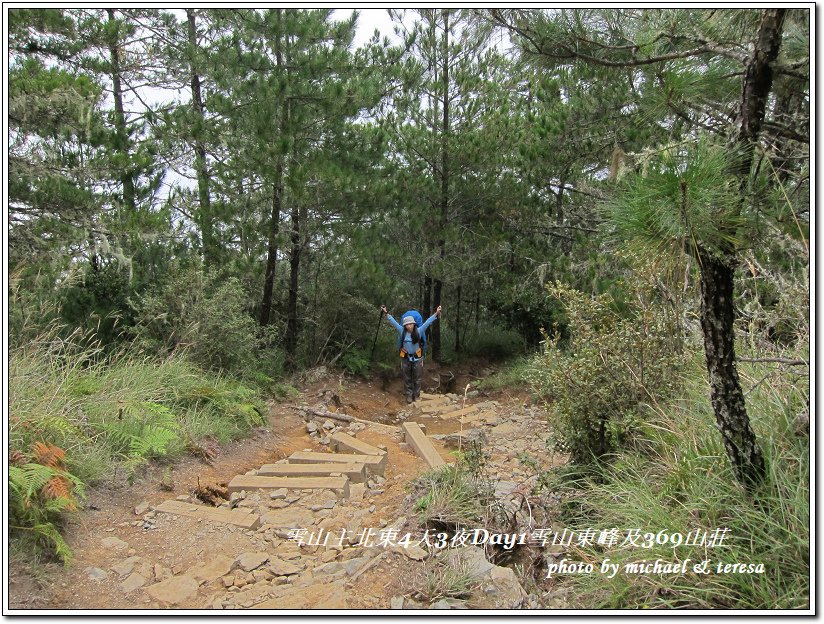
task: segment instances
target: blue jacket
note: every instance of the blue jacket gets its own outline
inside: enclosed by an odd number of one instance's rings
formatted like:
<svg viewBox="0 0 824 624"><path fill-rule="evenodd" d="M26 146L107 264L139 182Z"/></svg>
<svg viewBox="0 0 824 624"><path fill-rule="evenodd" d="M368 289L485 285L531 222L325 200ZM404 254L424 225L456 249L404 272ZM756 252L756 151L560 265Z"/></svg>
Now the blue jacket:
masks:
<svg viewBox="0 0 824 624"><path fill-rule="evenodd" d="M409 359L415 360L414 354L421 348L421 344L413 342L411 334L406 333L402 345L408 355L413 356ZM437 314L434 314L426 320L418 329L419 334L423 334L432 322L434 322L437 318ZM404 327L393 318L391 314L387 314L387 320L398 330L399 335L404 333Z"/></svg>

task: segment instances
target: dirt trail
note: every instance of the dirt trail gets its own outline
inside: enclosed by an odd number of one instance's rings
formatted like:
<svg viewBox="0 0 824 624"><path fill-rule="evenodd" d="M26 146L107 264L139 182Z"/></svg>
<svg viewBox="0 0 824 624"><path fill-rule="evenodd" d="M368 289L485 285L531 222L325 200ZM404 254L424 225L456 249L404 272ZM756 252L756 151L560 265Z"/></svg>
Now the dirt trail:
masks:
<svg viewBox="0 0 824 624"><path fill-rule="evenodd" d="M300 546L287 532L296 527L355 535L369 527L379 531L407 518L405 532L416 526L409 483L429 467L404 442L398 423L408 419L427 425L427 434L445 461L455 460L440 436L476 428L484 434L491 457L489 469L503 495L533 485L535 469L524 460L524 453L537 460L541 468L549 467L544 444L547 434L545 415L522 395L479 396L476 392L464 404L479 407L464 421L421 413L420 405L409 407L402 401L399 382L392 382L384 392L379 382L368 383L327 376L305 386L296 401L271 405L268 427L258 429L254 437L226 446L212 466L191 458L176 465L172 472L174 492L160 490L163 468L155 467L134 486L95 490L89 502L89 509L76 517L66 534L75 556L70 567L49 573L48 588L37 588L25 574L11 574L10 608L89 609L228 608L295 609L387 609L409 591L426 564L414 550L365 547L345 538L342 545ZM270 495L269 491L248 492L236 505L261 515L261 527L251 530L190 517L157 512L150 509L166 500L187 496L198 484L226 484L232 477L281 460L298 451L328 452L323 426L311 437L299 406L319 405L361 419L367 423L331 422L368 444L386 446L387 462L384 477L371 477L366 484L350 484L350 498L339 499L329 490L291 490ZM465 399L452 396L450 411L462 407Z"/></svg>

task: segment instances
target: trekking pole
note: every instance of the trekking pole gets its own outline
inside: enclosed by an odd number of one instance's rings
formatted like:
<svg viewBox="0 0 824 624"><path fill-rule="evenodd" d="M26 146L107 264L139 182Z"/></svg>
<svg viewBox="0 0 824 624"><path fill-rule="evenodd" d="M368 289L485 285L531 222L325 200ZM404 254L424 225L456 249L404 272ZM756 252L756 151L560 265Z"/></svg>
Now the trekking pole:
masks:
<svg viewBox="0 0 824 624"><path fill-rule="evenodd" d="M377 326L374 340L369 362L370 364L373 360L374 353L376 345L378 335L383 315L383 310L381 307L379 318L379 322Z"/></svg>

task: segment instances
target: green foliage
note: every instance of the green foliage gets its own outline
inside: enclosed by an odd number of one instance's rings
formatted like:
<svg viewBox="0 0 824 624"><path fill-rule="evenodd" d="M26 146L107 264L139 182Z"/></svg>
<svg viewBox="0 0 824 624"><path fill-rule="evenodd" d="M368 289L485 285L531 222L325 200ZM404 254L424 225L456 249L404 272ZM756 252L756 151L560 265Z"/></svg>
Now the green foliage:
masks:
<svg viewBox="0 0 824 624"><path fill-rule="evenodd" d="M444 598L455 598L459 599L469 597L473 589L479 582L469 569L467 562L461 559L455 563L438 562L428 564L415 580L413 590L418 598L430 604Z"/></svg>
<svg viewBox="0 0 824 624"><path fill-rule="evenodd" d="M569 453L573 462L584 464L596 461L630 443L635 432L642 423L650 419L659 401L673 393L676 388L676 373L680 362L678 338L671 323L649 292L644 293L643 284L638 285L640 297L623 314L616 311L616 299L610 295L591 297L556 282L548 291L563 303L567 312L570 337L565 349L560 347L560 336L548 337L545 352L539 355L530 380L535 390L550 403L556 448Z"/></svg>
<svg viewBox="0 0 824 624"><path fill-rule="evenodd" d="M340 359L341 366L349 373L356 376L366 376L369 370L370 365L368 351L359 349L353 349L346 352Z"/></svg>
<svg viewBox="0 0 824 624"><path fill-rule="evenodd" d="M428 472L416 480L414 487L422 494L417 497L414 508L418 513L423 524L427 526L477 526L483 516L483 511L476 486L468 473L457 465L451 464Z"/></svg>
<svg viewBox="0 0 824 624"><path fill-rule="evenodd" d="M569 556L582 560L608 558L619 565L642 559L672 561L712 559L711 575L629 575L620 573L610 580L603 575L579 576L570 579L575 596L588 608L636 609L641 608L744 609L774 608L783 609L810 608L810 539L809 438L798 427L797 417L806 407L807 382L791 375L772 375L767 382L758 383L769 372L764 365L742 365L742 380L751 386L747 405L769 466L767 479L758 490L748 494L737 483L716 430L714 418L706 397L703 363L696 356L685 371L682 398L663 405L657 425L644 428L649 448L645 454L621 453L611 465L599 468L599 477L566 490L563 523L572 530L593 527L637 527L654 533L663 530L685 534L692 530L729 529L726 538L720 547L656 545L649 549L617 545L604 552L598 547L575 548ZM720 574L713 571L717 562L765 564L764 574Z"/></svg>
<svg viewBox="0 0 824 624"><path fill-rule="evenodd" d="M11 456L16 462L9 466L8 480L9 490L9 524L12 536L21 537L32 542L35 549L46 548L54 552L64 563L68 563L72 555L71 550L61 535L58 528L66 513L77 510L76 496L84 496L84 485L76 476L65 470L62 463L63 451L57 447L40 444L38 448L46 450L45 454L38 457L35 446L34 458L39 462L20 463L28 456L18 449L13 449Z"/></svg>
<svg viewBox="0 0 824 624"><path fill-rule="evenodd" d="M283 357L277 345L280 331L276 324L260 328L249 314L248 303L250 295L237 278L231 277L222 282L217 276L204 274L198 267L177 267L162 287L141 297L133 303L137 316L137 323L133 331L138 345L149 353L162 357L178 351L203 369L229 373L252 381L263 387L269 387L283 368Z"/></svg>
<svg viewBox="0 0 824 624"><path fill-rule="evenodd" d="M665 146L642 159L640 174L624 177L625 183L612 201L606 204L605 214L617 237L624 239L641 239L658 250L687 249L697 250L698 246L715 250L734 248L740 243L740 230L748 222L740 209L740 181L731 175L730 156L725 147L706 138L694 143Z"/></svg>
<svg viewBox="0 0 824 624"><path fill-rule="evenodd" d="M477 389L492 391L513 387L530 387L530 381L534 374L532 369L535 365L533 356L522 356L507 362L490 376L475 382L474 384Z"/></svg>

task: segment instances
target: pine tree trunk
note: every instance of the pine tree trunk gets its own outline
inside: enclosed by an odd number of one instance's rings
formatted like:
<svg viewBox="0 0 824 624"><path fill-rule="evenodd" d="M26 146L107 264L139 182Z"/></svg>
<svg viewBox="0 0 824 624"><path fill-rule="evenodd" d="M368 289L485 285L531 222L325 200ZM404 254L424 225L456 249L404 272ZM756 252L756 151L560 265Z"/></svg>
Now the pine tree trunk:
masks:
<svg viewBox="0 0 824 624"><path fill-rule="evenodd" d="M122 91L119 43L119 33L110 43L109 50L111 58L111 71L113 86L113 95L115 111L116 151L127 157L127 162L129 157L128 144L128 133L126 125ZM131 170L126 170L121 176L123 195L123 206L134 211L136 207L135 185ZM109 22L114 22L115 18L113 9L106 9Z"/></svg>
<svg viewBox="0 0 824 624"><path fill-rule="evenodd" d="M456 300L456 311L454 323L455 331L455 353L460 355L462 348L460 340L461 320L461 287L460 283L457 287Z"/></svg>
<svg viewBox="0 0 824 624"><path fill-rule="evenodd" d="M287 325L284 341L288 365L292 370L297 366L296 354L298 327L297 310L299 279L299 271L303 247L301 239L302 231L303 209L295 206L291 212L292 225L290 263L290 276L287 309Z"/></svg>
<svg viewBox="0 0 824 624"><path fill-rule="evenodd" d="M277 239L279 232L279 225L282 206L282 162L279 158L276 167L276 178L273 188L271 219L267 247L267 260L259 321L261 326L268 325L271 321L271 313L274 284L276 275L277 257Z"/></svg>
<svg viewBox="0 0 824 624"><path fill-rule="evenodd" d="M267 245L267 260L259 321L261 326L268 325L271 321L271 314L274 284L276 276L279 228L283 202L284 187L283 183L284 155L278 155L275 167L275 178L273 186L272 206ZM281 9L276 9L277 23L278 30L275 41L275 54L278 71L284 71L284 66L281 45L282 36L280 31L281 15ZM281 106L280 129L282 135L286 134L289 112L288 101L284 96Z"/></svg>
<svg viewBox="0 0 824 624"><path fill-rule="evenodd" d="M199 202L198 219L201 232L202 251L205 265L209 266L214 263L217 246L214 239L213 225L210 204L210 182L206 162L206 152L201 135L205 123L200 80L196 65L195 57L197 48L195 9L187 8L188 36L191 57L190 62L192 103L196 118L194 143L195 155L195 167L198 185L198 194Z"/></svg>
<svg viewBox="0 0 824 624"><path fill-rule="evenodd" d="M449 186L449 177L448 160L450 119L449 114L450 107L449 88L449 10L445 8L442 12L444 20L444 30L442 68L443 100L441 137L442 141L441 158L441 167L440 228L441 236L438 241L439 253L443 272L445 256L445 241L443 234L448 222ZM432 329L433 359L437 362L441 361L440 321L431 325ZM442 279L436 278L434 286L434 300L433 304L435 309L442 304L441 298L443 287Z"/></svg>
<svg viewBox="0 0 824 624"><path fill-rule="evenodd" d="M750 488L762 481L766 473L764 458L751 427L735 363L734 336L734 304L733 300L735 251L732 247L713 254L700 247L697 254L699 260L702 304L701 323L704 336L705 356L711 389L711 399L718 428L739 481ZM766 9L763 14L755 47L745 72L741 106L736 122L738 130L734 145L738 157L732 172L740 178L741 198L745 197L750 177L755 145L763 125L767 99L772 88L773 76L772 65L777 57L781 38L785 9Z"/></svg>
<svg viewBox="0 0 824 624"><path fill-rule="evenodd" d="M764 459L749 420L735 362L734 335L733 267L726 261L702 250L699 254L700 267L701 311L701 323L704 340L705 356L711 390L711 400L718 428L739 481L748 485L756 484L763 479L765 472Z"/></svg>

